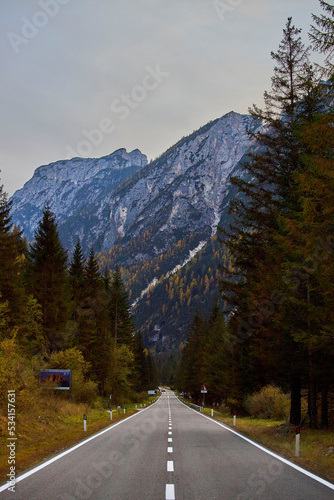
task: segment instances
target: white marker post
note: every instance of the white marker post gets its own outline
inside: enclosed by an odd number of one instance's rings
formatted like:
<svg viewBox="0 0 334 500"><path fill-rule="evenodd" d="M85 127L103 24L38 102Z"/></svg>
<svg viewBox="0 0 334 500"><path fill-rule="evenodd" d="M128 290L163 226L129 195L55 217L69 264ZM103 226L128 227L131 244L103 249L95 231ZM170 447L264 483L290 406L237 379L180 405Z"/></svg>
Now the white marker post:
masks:
<svg viewBox="0 0 334 500"><path fill-rule="evenodd" d="M299 457L300 451L300 426L297 426L296 428L296 432L295 449L295 456L298 457Z"/></svg>
<svg viewBox="0 0 334 500"><path fill-rule="evenodd" d="M205 402L205 394L208 392L206 387L204 384L203 387L201 389L201 394L203 394L203 403L202 405L204 410Z"/></svg>
<svg viewBox="0 0 334 500"><path fill-rule="evenodd" d="M84 428L84 432L88 431L87 430L87 416L85 413L83 416Z"/></svg>
<svg viewBox="0 0 334 500"><path fill-rule="evenodd" d="M233 426L236 426L236 412L234 412L233 419Z"/></svg>
<svg viewBox="0 0 334 500"><path fill-rule="evenodd" d="M211 410L211 417L213 417L213 407Z"/></svg>

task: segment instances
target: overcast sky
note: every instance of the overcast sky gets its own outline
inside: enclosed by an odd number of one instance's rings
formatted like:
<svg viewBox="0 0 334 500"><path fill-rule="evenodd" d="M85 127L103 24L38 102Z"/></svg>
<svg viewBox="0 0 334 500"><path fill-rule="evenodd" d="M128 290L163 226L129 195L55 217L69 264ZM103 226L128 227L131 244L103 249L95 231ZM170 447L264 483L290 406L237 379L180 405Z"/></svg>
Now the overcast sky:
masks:
<svg viewBox="0 0 334 500"><path fill-rule="evenodd" d="M11 195L30 179L38 166L74 156L101 157L123 147L129 151L138 148L151 159L159 155L183 136L232 110L244 114L253 103L262 104L263 90L269 90L273 67L270 52L277 50L287 18L292 15L294 24L302 30L303 40L308 44L307 33L312 22L311 13L322 13L318 0L2 0L0 6L1 52L1 124L0 176L6 191Z"/></svg>

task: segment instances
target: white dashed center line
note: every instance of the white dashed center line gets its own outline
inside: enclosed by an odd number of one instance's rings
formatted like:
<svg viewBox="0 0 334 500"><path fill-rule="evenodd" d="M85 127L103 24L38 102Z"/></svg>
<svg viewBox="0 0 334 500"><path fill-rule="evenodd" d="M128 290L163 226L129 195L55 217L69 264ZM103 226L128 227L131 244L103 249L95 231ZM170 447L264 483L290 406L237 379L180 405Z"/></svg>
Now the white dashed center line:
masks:
<svg viewBox="0 0 334 500"><path fill-rule="evenodd" d="M166 484L166 494L165 496L166 500L175 500L175 489L174 484Z"/></svg>
<svg viewBox="0 0 334 500"><path fill-rule="evenodd" d="M175 500L175 485L170 483L166 484L165 500ZM168 398L169 422L168 425L168 436L172 436L172 422L171 411L170 407L169 394L167 394ZM167 472L169 473L173 473L174 471L174 461L172 460L167 460ZM168 445L167 452L169 453L173 453L173 447L169 446ZM168 437L168 443L172 443L173 441L172 437Z"/></svg>
<svg viewBox="0 0 334 500"><path fill-rule="evenodd" d="M174 472L174 462L172 461L167 461L167 471L170 472Z"/></svg>

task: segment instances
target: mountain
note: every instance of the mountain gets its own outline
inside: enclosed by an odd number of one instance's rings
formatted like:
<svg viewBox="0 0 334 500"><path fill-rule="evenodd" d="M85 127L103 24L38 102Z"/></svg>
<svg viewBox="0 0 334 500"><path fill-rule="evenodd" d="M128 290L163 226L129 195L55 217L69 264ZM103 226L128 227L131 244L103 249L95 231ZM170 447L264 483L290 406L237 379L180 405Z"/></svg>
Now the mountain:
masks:
<svg viewBox="0 0 334 500"><path fill-rule="evenodd" d="M178 142L155 160L147 164L147 158L138 150L128 153L123 148L101 159L75 159L57 162L38 168L29 182L13 196L12 221L22 227L28 239L32 240L46 202L57 216L59 233L64 246L71 252L79 237L86 255L93 246L98 255L102 269L106 267L113 269L117 263L120 267L132 303L136 325L145 331L147 342L151 342L152 328L159 329L162 323L164 332L152 336L162 345L167 343L172 348L185 338L186 321L174 339L169 337L175 332L175 316L179 315L185 303L183 299L177 302L175 312L165 303L172 300L165 292L169 283L186 269L190 269L189 281L198 255L205 255L205 264L201 271L213 284L214 276L205 270L217 268L210 265L213 244L217 255L217 242L213 240L219 222L224 225L228 223L228 202L235 194L235 189L230 182L231 175L243 175L242 162L251 145L247 131L256 129L261 125L249 116L232 112L209 123ZM203 299L200 291L204 283L197 270L196 281L199 293L192 293L192 308ZM197 287L193 283L192 292Z"/></svg>
<svg viewBox="0 0 334 500"><path fill-rule="evenodd" d="M79 237L87 253L91 247L97 248L100 235L104 233L105 224L108 217L111 198L116 189L143 167L147 164L147 157L138 150L127 153L125 149L120 149L107 156L96 159L74 158L70 160L59 161L37 168L32 178L19 190L14 193L12 213L13 221L23 229L25 235L29 241L33 240L35 232L47 202L57 217L59 233L64 247L72 251Z"/></svg>

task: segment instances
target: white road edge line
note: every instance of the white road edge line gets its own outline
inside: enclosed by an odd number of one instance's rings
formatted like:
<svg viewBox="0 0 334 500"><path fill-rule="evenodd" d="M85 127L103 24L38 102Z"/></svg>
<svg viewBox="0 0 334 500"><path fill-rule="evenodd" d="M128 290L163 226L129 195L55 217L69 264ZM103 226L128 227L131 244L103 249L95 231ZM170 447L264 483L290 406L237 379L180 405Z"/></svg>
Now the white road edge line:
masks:
<svg viewBox="0 0 334 500"><path fill-rule="evenodd" d="M128 421L132 418L142 414L142 412L150 409L159 401L160 397L157 401L151 405L145 408L140 412L132 415L110 426L85 440L86 441L81 442L49 460L46 462L41 464L27 472L19 476L15 479L15 483L16 483L25 479L31 475L46 467L56 461L79 448L87 443L100 436L107 432L109 432L118 426ZM0 492L4 491L8 489L10 485L8 481L0 487Z"/></svg>
<svg viewBox="0 0 334 500"><path fill-rule="evenodd" d="M315 480L333 490L334 490L334 484L329 482L314 474L286 459L267 449L246 437L242 435L225 425L191 408L186 405L175 396L177 400L189 410L194 412L198 415L209 420L214 423L220 426L244 440L256 447L262 451L268 454L300 472Z"/></svg>

